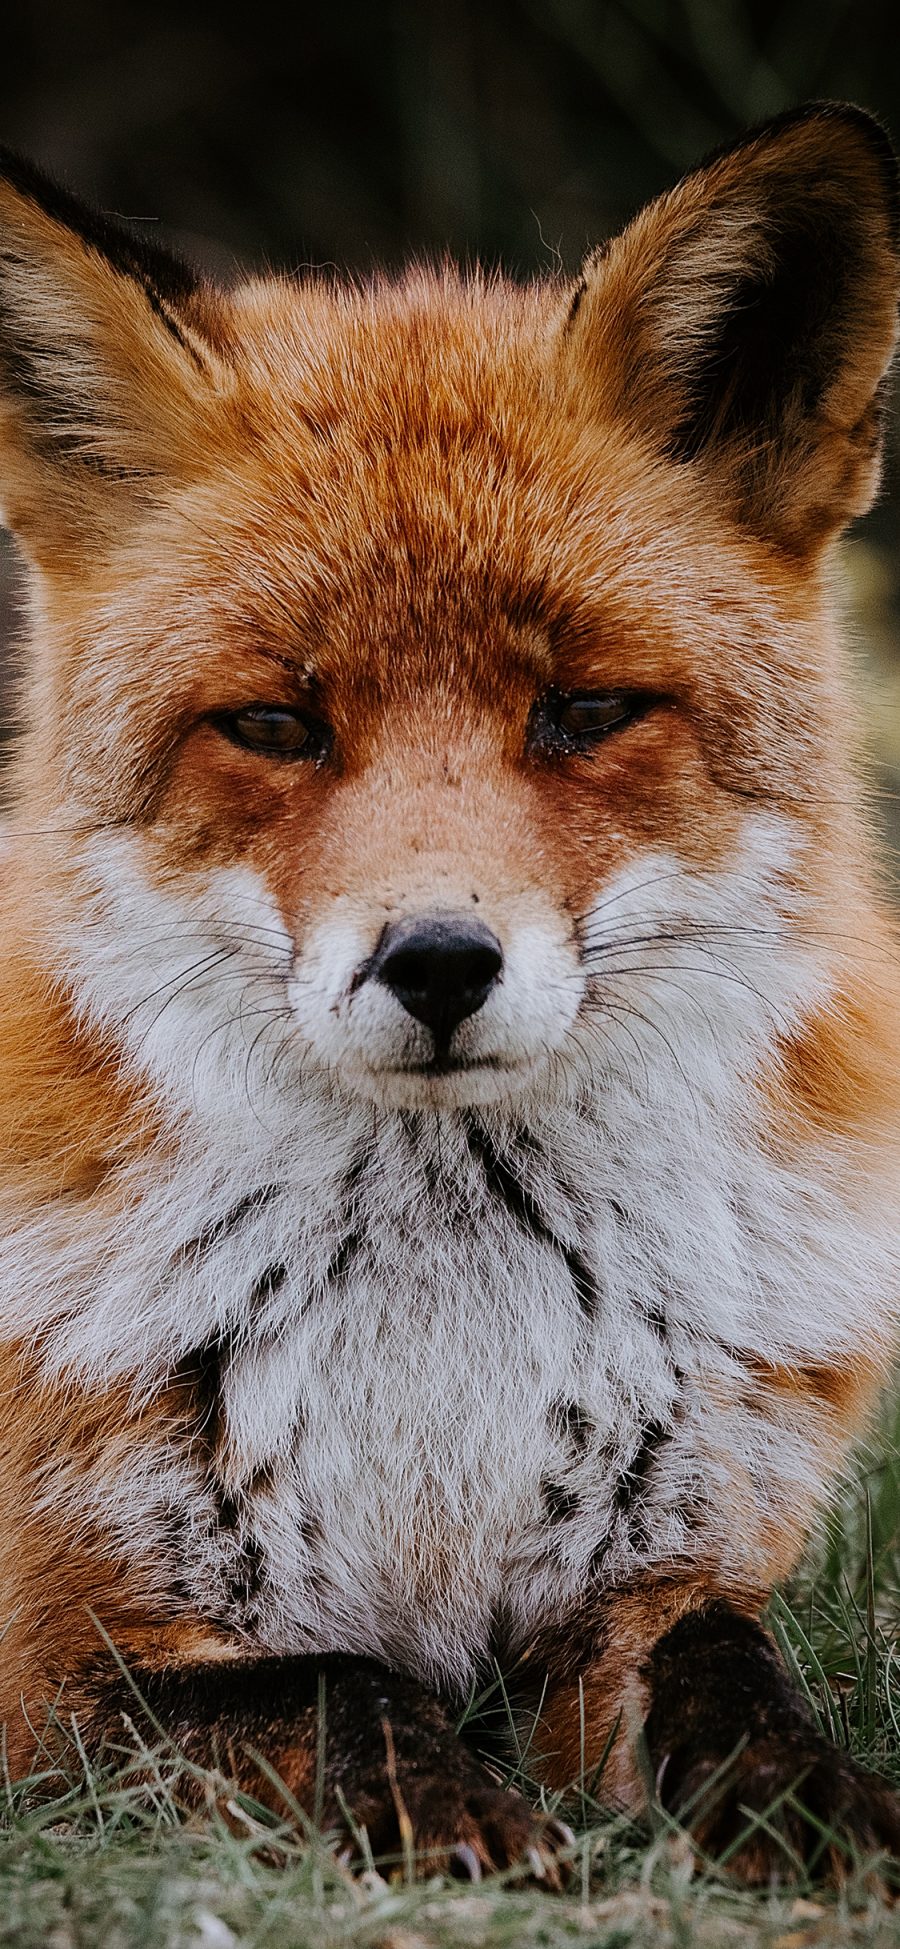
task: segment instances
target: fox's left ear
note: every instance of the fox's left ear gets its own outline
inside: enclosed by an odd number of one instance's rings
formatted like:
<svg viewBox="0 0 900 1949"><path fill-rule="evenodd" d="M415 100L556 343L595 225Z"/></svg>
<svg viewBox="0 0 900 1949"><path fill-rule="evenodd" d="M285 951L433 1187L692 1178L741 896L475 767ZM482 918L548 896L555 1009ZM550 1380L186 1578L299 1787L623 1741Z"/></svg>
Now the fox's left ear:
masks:
<svg viewBox="0 0 900 1949"><path fill-rule="evenodd" d="M57 574L73 570L165 485L179 479L202 455L221 365L215 350L217 295L177 259L133 228L91 210L28 163L0 149L0 509L37 565Z"/></svg>
<svg viewBox="0 0 900 1949"><path fill-rule="evenodd" d="M565 328L567 362L582 398L586 390L599 417L621 417L676 461L704 471L720 501L740 524L796 556L808 556L870 504L878 483L883 382L895 346L900 278L900 201L896 158L881 125L853 106L814 104L772 122L713 159L644 211L607 250L588 261Z"/></svg>

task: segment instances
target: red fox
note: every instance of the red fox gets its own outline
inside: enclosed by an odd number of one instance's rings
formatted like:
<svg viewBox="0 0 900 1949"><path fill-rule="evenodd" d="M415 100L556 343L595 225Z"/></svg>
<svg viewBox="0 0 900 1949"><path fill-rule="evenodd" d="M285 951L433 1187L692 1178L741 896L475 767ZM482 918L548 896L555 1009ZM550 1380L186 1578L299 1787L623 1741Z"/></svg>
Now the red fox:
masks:
<svg viewBox="0 0 900 1949"><path fill-rule="evenodd" d="M863 111L825 103L793 112L710 159L589 260L575 285L414 268L397 282L266 276L224 292L7 155L0 185L0 449L5 515L30 567L30 616L2 855L0 1038L3 1364L0 1706L13 1771L32 1769L50 1709L98 1755L146 1713L192 1761L221 1764L247 1793L278 1803L273 1777L329 1827L391 1852L405 1823L425 1863L469 1873L528 1862L551 1886L564 1875L568 1830L502 1786L455 1728L459 1705L499 1663L536 1719L530 1758L550 1794L603 1764L601 1794L639 1816L651 1791L750 1882L823 1845L900 1851L899 1803L817 1731L760 1621L878 1394L895 1342L900 1295L898 977L854 767L856 708L831 614L830 544L872 500L899 285L897 174L886 135Z"/></svg>

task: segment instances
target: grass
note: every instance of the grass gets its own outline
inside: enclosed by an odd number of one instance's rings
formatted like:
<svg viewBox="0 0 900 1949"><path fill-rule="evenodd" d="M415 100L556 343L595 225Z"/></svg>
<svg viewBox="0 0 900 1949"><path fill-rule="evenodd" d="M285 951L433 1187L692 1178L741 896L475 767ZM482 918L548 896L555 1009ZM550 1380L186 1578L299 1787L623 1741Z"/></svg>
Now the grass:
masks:
<svg viewBox="0 0 900 1949"><path fill-rule="evenodd" d="M439 1879L414 1883L401 1865L352 1874L337 1862L327 1840L287 1817L281 1825L248 1804L217 1812L210 1783L210 1815L185 1821L178 1811L178 1756L158 1752L155 1789L140 1796L123 1775L93 1773L75 1743L67 1789L52 1801L37 1802L24 1785L6 1784L6 1822L0 1845L0 1949L319 1949L564 1949L731 1949L805 1949L825 1945L900 1949L900 1916L863 1863L852 1866L839 1896L812 1885L755 1895L735 1891L715 1863L696 1868L683 1834L662 1818L649 1839L607 1815L586 1790L576 1799L577 1831L569 1891L556 1898L508 1877L473 1888ZM900 1405L886 1423L881 1444L862 1459L790 1592L774 1597L769 1618L782 1650L826 1732L900 1785L900 1661L894 1641L900 1610ZM527 1771L527 1756L510 1770Z"/></svg>

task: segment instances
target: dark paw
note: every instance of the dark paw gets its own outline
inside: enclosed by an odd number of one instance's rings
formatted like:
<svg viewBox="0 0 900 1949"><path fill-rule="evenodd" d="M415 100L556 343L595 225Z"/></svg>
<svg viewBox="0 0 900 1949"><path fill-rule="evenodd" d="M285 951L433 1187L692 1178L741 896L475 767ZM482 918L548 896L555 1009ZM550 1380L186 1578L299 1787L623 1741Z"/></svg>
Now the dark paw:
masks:
<svg viewBox="0 0 900 1949"><path fill-rule="evenodd" d="M517 1792L503 1789L457 1734L447 1709L417 1681L362 1661L349 1660L335 1672L326 1703L325 1826L343 1832L350 1850L425 1877L442 1872L475 1881L487 1873L516 1869L552 1889L563 1886L566 1852L573 1838L562 1824L537 1814Z"/></svg>
<svg viewBox="0 0 900 1949"><path fill-rule="evenodd" d="M704 1853L745 1884L758 1885L810 1876L840 1882L855 1864L887 1857L900 1867L900 1800L883 1780L863 1770L839 1750L811 1730L806 1734L768 1732L751 1737L744 1747L720 1763L710 1757L674 1756L674 1763L661 1765L657 1783L662 1803L682 1820Z"/></svg>
<svg viewBox="0 0 900 1949"><path fill-rule="evenodd" d="M556 1891L563 1887L567 1876L566 1852L573 1844L573 1836L563 1822L537 1814L517 1792L497 1786L486 1771L474 1759L463 1769L457 1764L451 1772L401 1774L377 1796L369 1793L351 1809L354 1828L364 1828L369 1846L376 1860L411 1865L419 1878L441 1873L477 1882L486 1874L520 1868L523 1877Z"/></svg>
<svg viewBox="0 0 900 1949"><path fill-rule="evenodd" d="M760 1624L718 1601L684 1617L657 1643L643 1670L651 1690L651 1707L644 1725L646 1744L662 1804L681 1819L704 1851L748 1885L815 1875L839 1882L858 1863L887 1858L900 1873L900 1802L885 1782L866 1772L818 1732L807 1705L791 1681L774 1646Z"/></svg>

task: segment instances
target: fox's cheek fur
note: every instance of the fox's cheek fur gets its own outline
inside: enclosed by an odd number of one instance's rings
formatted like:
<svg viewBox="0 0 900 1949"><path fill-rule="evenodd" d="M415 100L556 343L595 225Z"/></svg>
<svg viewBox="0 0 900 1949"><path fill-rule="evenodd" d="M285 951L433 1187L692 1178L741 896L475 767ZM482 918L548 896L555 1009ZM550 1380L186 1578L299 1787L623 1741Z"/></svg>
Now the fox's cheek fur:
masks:
<svg viewBox="0 0 900 1949"><path fill-rule="evenodd" d="M400 1107L513 1101L525 1091L559 1092L546 1077L547 1064L567 1040L584 994L585 974L566 919L536 893L502 902L507 918L495 922L504 953L503 977L483 1008L459 1028L453 1043L461 1068L443 1077L430 1074L431 1038L381 983L364 977L367 964L395 903L333 897L311 922L289 925L262 873L249 864L164 875L150 843L139 834L102 835L83 844L67 883L79 887L76 911L53 916L54 957L66 967L77 1007L84 1018L124 1039L132 1061L173 1101L216 1117L228 1097L240 1104L251 1090L261 1110L269 1094L337 1090ZM411 909L431 913L441 907L422 893Z"/></svg>
<svg viewBox="0 0 900 1949"><path fill-rule="evenodd" d="M98 1026L124 1037L133 1062L173 1100L215 1115L225 1097L253 1093L261 1108L270 1093L341 1091L395 1108L514 1101L525 1092L560 1093L546 1067L570 1037L586 986L580 955L565 916L535 892L477 908L493 920L504 954L503 974L484 1006L457 1030L453 1050L459 1068L444 1076L431 1074L432 1038L385 986L365 973L388 919L398 913L459 912L457 904L413 888L405 901L335 895L309 920L287 921L262 872L251 865L202 869L166 879L148 842L136 833L89 840L72 870L79 892L78 912L54 919L55 955L66 965L79 1012Z"/></svg>
<svg viewBox="0 0 900 1949"><path fill-rule="evenodd" d="M53 950L84 1020L117 1037L135 1066L180 1113L192 1111L215 1127L231 1103L236 1116L335 1092L393 1108L542 1105L611 1092L661 1046L698 1087L729 1063L752 1071L829 986L818 933L795 879L809 841L785 817L747 813L735 846L715 870L704 872L666 848L632 848L628 861L601 879L574 927L566 906L535 890L477 895L477 911L492 925L504 954L503 974L483 1006L455 1031L453 1071L435 1075L431 1036L367 970L384 927L400 915L460 914L473 875L458 876L456 901L447 867L433 864L431 879L396 862L389 887L331 896L288 920L262 867L249 863L166 872L157 842L137 832L99 835L79 844L65 882L72 904L52 916Z"/></svg>

